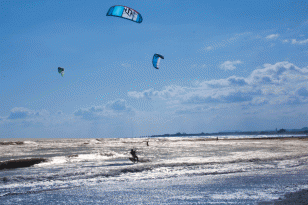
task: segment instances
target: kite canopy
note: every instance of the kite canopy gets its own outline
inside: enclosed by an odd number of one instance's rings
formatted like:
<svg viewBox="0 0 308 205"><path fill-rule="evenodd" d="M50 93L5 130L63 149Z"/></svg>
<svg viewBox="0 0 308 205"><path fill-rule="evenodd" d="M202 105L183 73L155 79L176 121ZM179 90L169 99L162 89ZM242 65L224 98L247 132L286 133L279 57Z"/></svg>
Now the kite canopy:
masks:
<svg viewBox="0 0 308 205"><path fill-rule="evenodd" d="M110 8L107 13L107 16L112 16L124 18L138 23L141 23L143 19L142 18L141 14L136 11L135 10L125 6L121 6L117 5L118 6L114 6L110 7Z"/></svg>
<svg viewBox="0 0 308 205"><path fill-rule="evenodd" d="M159 69L160 60L165 58L161 55L159 54L154 54L152 62L154 67L157 69Z"/></svg>
<svg viewBox="0 0 308 205"><path fill-rule="evenodd" d="M58 73L61 73L62 78L64 75L64 68L60 67L58 67Z"/></svg>

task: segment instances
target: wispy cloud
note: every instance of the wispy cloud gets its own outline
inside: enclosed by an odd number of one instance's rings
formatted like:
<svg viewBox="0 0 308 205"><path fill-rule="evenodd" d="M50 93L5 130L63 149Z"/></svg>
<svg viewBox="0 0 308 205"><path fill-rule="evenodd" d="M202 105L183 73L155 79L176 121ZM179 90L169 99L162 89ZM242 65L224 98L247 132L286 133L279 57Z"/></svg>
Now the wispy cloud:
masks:
<svg viewBox="0 0 308 205"><path fill-rule="evenodd" d="M209 51L214 49L214 47L212 46L208 46L204 48L204 50Z"/></svg>
<svg viewBox="0 0 308 205"><path fill-rule="evenodd" d="M150 100L154 97L158 95L158 91L154 91L153 89L146 89L148 90L144 90L143 92L131 91L133 92L128 92L128 96L131 97L139 99L141 99L141 98Z"/></svg>
<svg viewBox="0 0 308 205"><path fill-rule="evenodd" d="M273 34L269 35L265 38L268 39L273 39L271 40L276 39L279 37L279 34Z"/></svg>
<svg viewBox="0 0 308 205"><path fill-rule="evenodd" d="M127 63L123 63L120 65L126 68L130 68L131 66L131 64Z"/></svg>
<svg viewBox="0 0 308 205"><path fill-rule="evenodd" d="M82 119L91 120L98 120L100 119L113 117L115 116L128 114L129 115L134 115L135 111L132 107L126 105L126 101L122 99L121 99L114 101L110 102L105 105L101 106L95 106L82 109L79 109L73 113L75 114L73 115L82 117Z"/></svg>
<svg viewBox="0 0 308 205"><path fill-rule="evenodd" d="M219 88L233 86L242 86L247 85L246 79L242 77L232 76L230 77L225 79L213 80L205 81L201 83L200 84L200 85L204 85L205 87L212 88Z"/></svg>
<svg viewBox="0 0 308 205"><path fill-rule="evenodd" d="M217 50L226 47L233 45L237 42L238 42L242 39L246 38L252 34L251 32L244 32L246 33L242 33L234 34L230 37L226 39L218 41L206 41L206 44L200 48L201 49L197 52L205 52Z"/></svg>
<svg viewBox="0 0 308 205"><path fill-rule="evenodd" d="M219 66L220 69L227 70L232 70L236 69L236 65L244 63L242 61L238 60L236 61L226 61Z"/></svg>
<svg viewBox="0 0 308 205"><path fill-rule="evenodd" d="M139 99L144 99L151 100L155 97L158 97L164 99L176 98L180 95L187 93L187 88L181 87L182 86L177 86L171 85L173 86L166 86L164 90L160 91L154 91L153 89L149 89L142 92L132 91L133 92L128 92L128 96L131 97Z"/></svg>
<svg viewBox="0 0 308 205"><path fill-rule="evenodd" d="M4 116L0 117L1 121L0 119L0 125L9 126L15 126L30 127L37 126L43 128L41 127L57 126L61 124L68 124L73 123L74 119L74 117L71 113L70 115L65 114L61 111L60 110L54 113L51 113L46 110L32 110L27 108L21 107L14 107L10 112L8 116Z"/></svg>
<svg viewBox="0 0 308 205"><path fill-rule="evenodd" d="M300 40L292 39L291 42L292 44L296 44L300 45L308 43L308 39L304 40Z"/></svg>

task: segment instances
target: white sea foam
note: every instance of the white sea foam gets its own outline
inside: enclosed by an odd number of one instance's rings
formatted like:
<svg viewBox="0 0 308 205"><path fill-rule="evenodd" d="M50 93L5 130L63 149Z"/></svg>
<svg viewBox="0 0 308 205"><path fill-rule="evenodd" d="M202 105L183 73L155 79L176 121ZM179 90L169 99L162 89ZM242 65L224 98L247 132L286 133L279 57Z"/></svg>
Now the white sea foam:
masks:
<svg viewBox="0 0 308 205"><path fill-rule="evenodd" d="M27 145L38 145L38 143L34 141L24 141L23 143Z"/></svg>

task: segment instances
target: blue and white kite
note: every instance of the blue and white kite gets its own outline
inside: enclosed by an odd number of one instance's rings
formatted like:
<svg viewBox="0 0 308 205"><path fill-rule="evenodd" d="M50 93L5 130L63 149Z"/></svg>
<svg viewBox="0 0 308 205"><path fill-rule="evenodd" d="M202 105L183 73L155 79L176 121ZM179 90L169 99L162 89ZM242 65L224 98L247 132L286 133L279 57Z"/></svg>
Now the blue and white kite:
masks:
<svg viewBox="0 0 308 205"><path fill-rule="evenodd" d="M116 5L111 7L110 8L107 13L107 16L112 16L124 18L138 23L141 23L143 19L142 18L141 14L133 9L130 8L125 6Z"/></svg>
<svg viewBox="0 0 308 205"><path fill-rule="evenodd" d="M154 54L152 62L154 67L157 69L159 69L160 60L165 58L161 55L159 54Z"/></svg>

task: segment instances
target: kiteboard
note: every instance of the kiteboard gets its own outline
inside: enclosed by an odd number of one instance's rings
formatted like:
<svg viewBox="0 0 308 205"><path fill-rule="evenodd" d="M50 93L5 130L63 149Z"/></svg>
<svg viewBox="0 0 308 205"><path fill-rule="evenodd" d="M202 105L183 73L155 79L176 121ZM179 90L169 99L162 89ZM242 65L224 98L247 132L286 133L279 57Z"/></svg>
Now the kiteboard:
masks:
<svg viewBox="0 0 308 205"><path fill-rule="evenodd" d="M137 161L135 159L130 157L129 159L133 162L135 163Z"/></svg>
<svg viewBox="0 0 308 205"><path fill-rule="evenodd" d="M149 162L152 160L149 159L145 159L147 158L140 159L140 157L138 161L140 163ZM133 163L137 163L137 159L136 161L135 159L131 157L129 158Z"/></svg>

